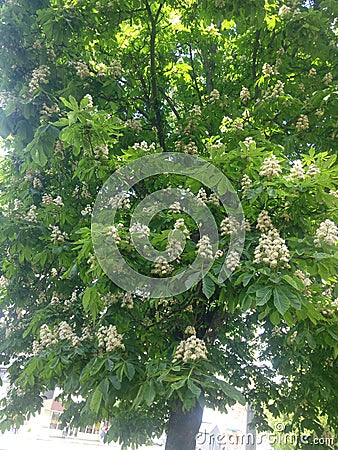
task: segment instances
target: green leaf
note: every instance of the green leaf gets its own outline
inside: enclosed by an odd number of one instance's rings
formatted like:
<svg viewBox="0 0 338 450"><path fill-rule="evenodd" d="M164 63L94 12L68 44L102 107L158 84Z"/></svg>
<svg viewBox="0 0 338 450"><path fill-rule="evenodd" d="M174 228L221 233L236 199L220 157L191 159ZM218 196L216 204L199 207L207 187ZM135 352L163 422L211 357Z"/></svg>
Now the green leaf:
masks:
<svg viewBox="0 0 338 450"><path fill-rule="evenodd" d="M274 293L273 291L274 297L274 304L280 314L283 316L285 312L289 309L290 305L290 302L288 298L283 291L277 288L274 288Z"/></svg>
<svg viewBox="0 0 338 450"><path fill-rule="evenodd" d="M98 385L96 389L94 391L91 398L89 408L93 411L98 415L103 397L103 396L100 385Z"/></svg>
<svg viewBox="0 0 338 450"><path fill-rule="evenodd" d="M238 402L243 405L244 405L246 401L244 395L236 388L228 383L224 381L221 381L220 386L223 392L230 398Z"/></svg>
<svg viewBox="0 0 338 450"><path fill-rule="evenodd" d="M202 392L200 388L190 379L188 379L187 384L188 389L193 393L196 398L200 397L200 396Z"/></svg>
<svg viewBox="0 0 338 450"><path fill-rule="evenodd" d="M270 316L270 320L272 324L276 326L277 325L280 323L281 318L279 313L275 309L275 312L274 310Z"/></svg>
<svg viewBox="0 0 338 450"><path fill-rule="evenodd" d="M262 306L266 304L270 299L272 295L272 288L270 287L266 287L256 292L256 297L259 299L255 301L257 306Z"/></svg>
<svg viewBox="0 0 338 450"><path fill-rule="evenodd" d="M155 398L156 393L155 386L153 380L150 380L149 383L145 384L144 386L144 390L143 395L146 403L149 407L152 404Z"/></svg>
<svg viewBox="0 0 338 450"><path fill-rule="evenodd" d="M215 291L215 284L207 274L203 279L202 282L202 291L208 300L209 299L211 298Z"/></svg>

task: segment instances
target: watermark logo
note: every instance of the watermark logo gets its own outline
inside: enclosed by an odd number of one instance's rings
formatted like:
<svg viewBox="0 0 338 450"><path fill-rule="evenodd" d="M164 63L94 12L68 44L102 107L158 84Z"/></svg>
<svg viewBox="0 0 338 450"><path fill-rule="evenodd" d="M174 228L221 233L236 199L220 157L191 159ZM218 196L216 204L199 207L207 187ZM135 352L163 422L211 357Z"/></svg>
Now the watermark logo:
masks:
<svg viewBox="0 0 338 450"><path fill-rule="evenodd" d="M149 154L125 165L111 175L99 192L93 209L92 222L92 237L95 253L103 270L115 284L126 291L153 298L170 297L187 291L207 274L216 258L220 238L216 220L209 207L188 189L169 187L148 192L141 198L136 198L136 207L132 209L129 228L130 234L130 242L133 246L133 257L139 257L152 262L163 261L166 265L180 257L189 236L179 227L171 230L168 236L168 242L175 241L177 251L160 251L153 246L149 238L151 221L161 211L168 210L174 205L192 218L197 226L200 240L207 239L213 251L207 256L202 252L197 252L194 260L177 273L161 278L154 275L141 273L134 269L120 249L117 234L110 231L117 225L115 220L122 203L127 202L135 198L136 187L145 180L165 175L172 176L177 175L192 178L212 192L231 219L233 224L241 224L234 232L230 232L230 242L227 248L227 255L241 255L243 249L245 237L244 216L240 201L235 190L225 175L212 164L192 155L177 153ZM226 258L218 274L218 282L222 283L229 277L234 269L226 262Z"/></svg>

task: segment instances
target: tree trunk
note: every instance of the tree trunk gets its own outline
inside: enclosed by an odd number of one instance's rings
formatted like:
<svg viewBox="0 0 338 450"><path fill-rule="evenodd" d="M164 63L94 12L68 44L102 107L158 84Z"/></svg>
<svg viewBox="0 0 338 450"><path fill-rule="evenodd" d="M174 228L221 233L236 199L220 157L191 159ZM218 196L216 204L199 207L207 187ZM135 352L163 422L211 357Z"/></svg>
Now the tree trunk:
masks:
<svg viewBox="0 0 338 450"><path fill-rule="evenodd" d="M182 403L179 402L176 410L172 410L169 421L165 450L195 450L196 446L196 436L198 433L202 421L203 409L197 401L195 406L188 411L184 412L182 410Z"/></svg>

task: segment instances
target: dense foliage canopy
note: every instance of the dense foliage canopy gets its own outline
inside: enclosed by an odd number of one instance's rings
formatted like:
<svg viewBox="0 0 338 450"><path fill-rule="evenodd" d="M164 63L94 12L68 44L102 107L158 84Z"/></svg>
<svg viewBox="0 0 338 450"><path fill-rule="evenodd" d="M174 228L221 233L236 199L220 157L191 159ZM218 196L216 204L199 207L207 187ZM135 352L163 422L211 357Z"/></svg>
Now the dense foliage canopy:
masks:
<svg viewBox="0 0 338 450"><path fill-rule="evenodd" d="M125 445L140 444L175 426L174 413L206 406L222 410L237 401L252 403L260 426L267 427L266 411L289 418L291 429L322 432L322 416L331 429L337 426L338 291L337 286L337 135L337 5L335 1L263 0L164 1L152 0L2 0L0 29L1 93L0 127L6 154L3 158L1 175L0 256L1 284L0 361L8 367L11 385L7 398L1 401L1 429L22 423L28 414L41 408L44 391L61 386L65 423L86 424L108 418L112 423L107 439L119 440ZM242 254L228 252L229 242L243 225L235 222L213 192L192 176L165 174L147 178L126 195L111 200L118 209L115 222L107 230L133 269L156 278L180 273L197 256L214 261L209 273L185 292L169 298L152 298L121 290L103 271L95 255L91 237L91 215L97 193L113 171L141 157L163 152L196 155L221 170L230 180L241 201L245 217L246 238ZM170 187L188 190L211 210L219 229L219 244L216 256L207 236L199 236L198 225L177 204L154 215L148 227L131 230L131 217L139 202L152 192ZM173 261L149 261L135 252L130 232L146 235L156 248L176 257ZM187 235L184 249L167 236L174 227ZM221 283L217 277L224 262L232 275Z"/></svg>

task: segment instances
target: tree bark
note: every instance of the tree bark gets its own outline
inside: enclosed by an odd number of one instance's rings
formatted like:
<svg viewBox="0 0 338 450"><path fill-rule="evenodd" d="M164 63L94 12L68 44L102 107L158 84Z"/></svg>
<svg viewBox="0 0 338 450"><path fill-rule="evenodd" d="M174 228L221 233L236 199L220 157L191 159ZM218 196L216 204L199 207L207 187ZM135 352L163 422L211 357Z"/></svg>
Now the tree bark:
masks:
<svg viewBox="0 0 338 450"><path fill-rule="evenodd" d="M202 420L203 410L198 401L193 408L186 412L182 411L182 403L178 402L177 409L172 410L169 421L165 450L196 450L196 435L198 434Z"/></svg>

